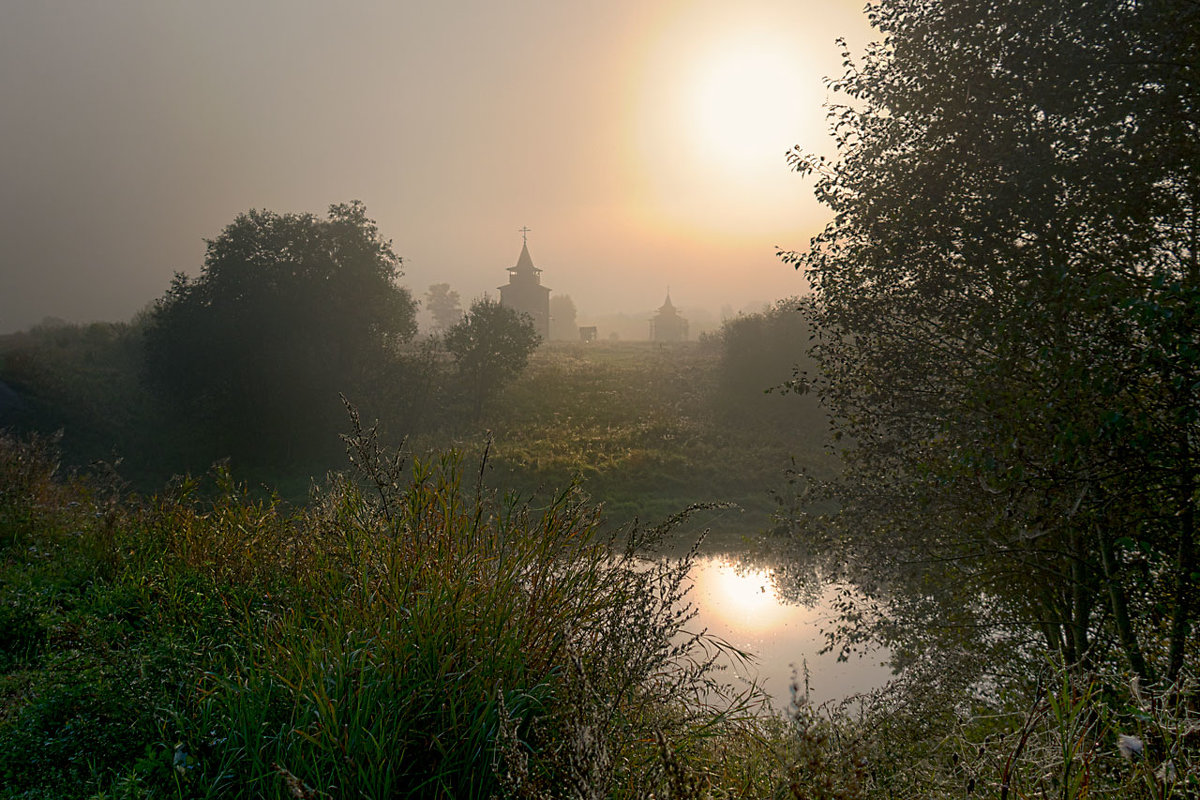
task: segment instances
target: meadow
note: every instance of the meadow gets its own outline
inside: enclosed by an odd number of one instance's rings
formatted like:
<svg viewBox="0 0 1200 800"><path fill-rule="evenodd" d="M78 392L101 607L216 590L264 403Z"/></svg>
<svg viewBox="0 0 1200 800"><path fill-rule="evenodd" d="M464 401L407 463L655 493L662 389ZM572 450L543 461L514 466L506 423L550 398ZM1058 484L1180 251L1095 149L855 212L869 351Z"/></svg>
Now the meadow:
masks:
<svg viewBox="0 0 1200 800"><path fill-rule="evenodd" d="M475 436L492 435L493 464L499 481L535 492L573 479L604 508L607 519L618 523L661 520L695 504L720 504L724 507L696 516L687 529L693 533L706 526L721 533L755 534L768 524L776 502L772 492L783 488L788 469L801 468L826 474L835 469L836 457L825 448L826 432L820 411L813 399L764 393L789 379L792 367L785 357L776 360L774 374L735 389L721 385L721 349L716 341L666 345L633 343L551 344L536 353L526 373L503 393Z"/></svg>
<svg viewBox="0 0 1200 800"><path fill-rule="evenodd" d="M621 798L1145 797L1195 796L1196 686L1189 677L1170 687L1142 687L1118 670L1079 671L1030 657L1027 672L990 685L964 683L970 653L913 661L893 685L820 709L805 702L802 679L791 709L772 708L761 692L731 680L730 663L752 656L691 628L686 576L699 546L730 553L749 548L787 497L788 471L832 475L837 466L824 441L822 410L812 398L762 391L791 377L791 356L777 353L769 368L731 353L730 339L662 347L646 343L545 345L477 419L429 413L435 423L407 436L386 419L378 427L348 412L340 462L275 473L231 461L170 475L170 443L187 453L188 433L172 427L131 370L137 330L111 325L22 336L6 341L3 379L22 394L24 431L0 434L0 798L612 797Z"/></svg>
<svg viewBox="0 0 1200 800"><path fill-rule="evenodd" d="M720 338L666 345L643 342L546 343L535 351L527 368L475 416L461 411L450 388L435 385L422 400L396 409L365 402L363 416L378 423L387 443L416 455L429 455L452 448L468 453L489 449L489 484L533 495L548 495L574 482L605 509L605 518L617 523L662 520L694 504L725 504L721 511L697 515L688 532L711 526L723 534L754 534L767 525L789 468L828 474L837 462L826 447L825 419L814 398L765 392L790 380L794 364L803 358L804 338L783 339L789 328L762 339L757 356L732 365ZM153 492L176 474L203 474L223 455L206 448L198 431L152 395L142 372L140 332L133 324L98 324L34 330L0 340L0 378L21 394L23 406L0 415L0 424L47 434L61 431L60 448L68 464L79 469L105 462L139 492ZM270 465L235 459L228 465L237 479L303 505L313 484L346 464L338 433L349 423L346 417L338 429L314 434L298 431L296 437L318 435L325 444L321 456Z"/></svg>

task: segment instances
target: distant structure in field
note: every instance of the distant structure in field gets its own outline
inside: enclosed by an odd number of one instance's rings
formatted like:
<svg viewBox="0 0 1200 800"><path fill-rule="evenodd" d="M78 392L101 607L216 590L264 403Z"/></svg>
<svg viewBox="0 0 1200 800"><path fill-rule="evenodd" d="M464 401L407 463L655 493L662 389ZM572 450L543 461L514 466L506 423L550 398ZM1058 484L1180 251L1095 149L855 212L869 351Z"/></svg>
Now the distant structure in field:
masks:
<svg viewBox="0 0 1200 800"><path fill-rule="evenodd" d="M523 227L521 230L523 238L523 246L516 265L508 268L509 276L509 284L499 287L501 305L529 315L533 321L535 328L544 341L549 341L549 325L550 317L549 306L550 288L541 285L541 269L534 266L527 245L528 228Z"/></svg>
<svg viewBox="0 0 1200 800"><path fill-rule="evenodd" d="M658 342L678 342L687 340L688 332L688 321L680 315L677 309L673 306L668 289L665 302L657 311L655 315L650 321L650 340Z"/></svg>

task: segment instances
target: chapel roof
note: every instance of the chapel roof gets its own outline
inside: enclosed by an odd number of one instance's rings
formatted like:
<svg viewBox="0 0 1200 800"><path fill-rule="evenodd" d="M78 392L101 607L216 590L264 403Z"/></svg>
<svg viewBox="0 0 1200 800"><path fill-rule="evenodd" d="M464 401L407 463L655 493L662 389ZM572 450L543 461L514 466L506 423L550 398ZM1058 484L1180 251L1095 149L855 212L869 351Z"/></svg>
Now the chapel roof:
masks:
<svg viewBox="0 0 1200 800"><path fill-rule="evenodd" d="M523 243L522 249L516 265L507 269L514 274L536 274L541 272L542 270L534 265L528 250L527 243Z"/></svg>

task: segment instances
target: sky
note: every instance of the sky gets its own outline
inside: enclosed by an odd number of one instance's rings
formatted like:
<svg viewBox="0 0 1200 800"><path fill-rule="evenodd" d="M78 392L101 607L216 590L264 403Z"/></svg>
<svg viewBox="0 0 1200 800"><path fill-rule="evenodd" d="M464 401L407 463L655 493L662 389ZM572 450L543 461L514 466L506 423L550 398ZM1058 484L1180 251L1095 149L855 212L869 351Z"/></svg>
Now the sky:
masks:
<svg viewBox="0 0 1200 800"><path fill-rule="evenodd" d="M51 316L74 322L127 320L166 291L174 272L200 274L206 244L239 214L251 208L323 214L331 204L359 199L404 260L403 283L419 298L432 283L447 282L466 300L495 292L520 253L524 226L533 260L554 294L570 294L582 316L648 311L670 296L680 309L737 309L801 293L804 279L776 257L777 248L803 249L829 216L812 198L811 180L789 171L784 154L794 144L816 153L831 153L823 105L831 98L823 79L841 75L840 35L857 51L871 38L860 0L627 0L391 1L226 0L13 0L0 7L0 334L26 328Z"/></svg>

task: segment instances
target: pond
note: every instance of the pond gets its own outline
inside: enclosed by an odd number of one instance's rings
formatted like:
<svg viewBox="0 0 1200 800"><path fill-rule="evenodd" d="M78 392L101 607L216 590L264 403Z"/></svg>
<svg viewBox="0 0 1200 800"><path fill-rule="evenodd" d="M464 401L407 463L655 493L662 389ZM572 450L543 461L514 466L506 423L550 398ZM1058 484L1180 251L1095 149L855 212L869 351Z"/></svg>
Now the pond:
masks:
<svg viewBox="0 0 1200 800"><path fill-rule="evenodd" d="M892 674L886 665L887 652L878 651L862 656L852 655L848 661L839 662L835 653L819 653L825 643L821 628L831 617L828 601L835 589L830 588L814 606L796 605L781 598L775 590L770 570L741 566L735 557L710 555L698 557L691 574L693 587L688 597L698 610L698 615L688 626L690 630L707 629L708 633L754 655L756 660L747 667L729 667L738 674L730 681L739 686L756 677L778 709L786 709L790 703L793 673L806 663L809 674L809 698L815 704L841 699L882 686Z"/></svg>

